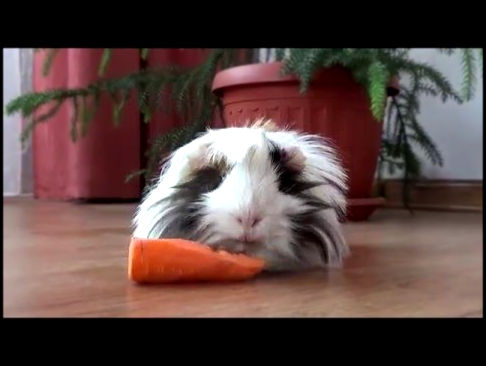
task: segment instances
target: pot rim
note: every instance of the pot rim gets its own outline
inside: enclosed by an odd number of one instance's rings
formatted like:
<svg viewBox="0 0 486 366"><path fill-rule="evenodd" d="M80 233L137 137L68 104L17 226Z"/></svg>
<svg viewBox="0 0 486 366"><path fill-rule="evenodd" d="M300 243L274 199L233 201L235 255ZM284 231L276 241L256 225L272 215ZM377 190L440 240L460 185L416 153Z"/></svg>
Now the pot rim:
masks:
<svg viewBox="0 0 486 366"><path fill-rule="evenodd" d="M253 63L229 68L218 72L215 76L212 85L212 91L216 92L221 89L233 86L260 83L266 83L288 81L300 82L296 76L291 74L283 75L280 74L283 64L282 62L274 61L275 62L261 63Z"/></svg>
<svg viewBox="0 0 486 366"><path fill-rule="evenodd" d="M283 66L283 62L277 61L247 64L233 67L217 72L213 80L212 87L212 92L216 94L220 94L222 89L235 86L264 83L272 83L291 82L300 83L300 79L296 75L292 74L281 75L281 71ZM314 76L314 78L324 75L331 69L343 73L350 72L346 67L336 65L329 68L323 69ZM398 76L393 76L389 83L389 88L395 91L395 95L400 92Z"/></svg>

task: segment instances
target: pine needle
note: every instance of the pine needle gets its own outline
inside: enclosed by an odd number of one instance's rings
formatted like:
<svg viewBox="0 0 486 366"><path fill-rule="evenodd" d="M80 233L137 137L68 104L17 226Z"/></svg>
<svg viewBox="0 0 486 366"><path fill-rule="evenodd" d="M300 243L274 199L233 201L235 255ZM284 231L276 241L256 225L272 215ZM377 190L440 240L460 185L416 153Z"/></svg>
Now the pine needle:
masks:
<svg viewBox="0 0 486 366"><path fill-rule="evenodd" d="M48 49L45 60L44 59L42 74L46 77L49 73L52 66L55 58L60 50L61 49L55 48L51 49ZM42 49L40 50L45 50L43 49Z"/></svg>
<svg viewBox="0 0 486 366"><path fill-rule="evenodd" d="M483 77L483 49L481 48L479 49L478 50L478 57L479 55L478 59L481 71L481 77Z"/></svg>
<svg viewBox="0 0 486 366"><path fill-rule="evenodd" d="M77 125L79 114L79 107L78 98L76 97L71 99L72 105L72 109L71 113L72 113L70 125L71 126L70 131L71 138L74 142L77 140L78 134L77 135L78 129L78 123Z"/></svg>
<svg viewBox="0 0 486 366"><path fill-rule="evenodd" d="M474 93L477 85L476 72L476 62L474 49L469 48L461 49L461 59L462 73L463 79L461 87L461 93L465 101L470 101L474 97Z"/></svg>
<svg viewBox="0 0 486 366"><path fill-rule="evenodd" d="M122 112L126 104L130 97L130 90L124 90L122 91L121 92L121 98L118 99L115 94L114 99L113 114L114 124L117 128L120 125L121 121Z"/></svg>
<svg viewBox="0 0 486 366"><path fill-rule="evenodd" d="M106 72L107 68L112 56L113 49L109 48L105 48L102 55L101 60L99 67L98 74L100 76L104 76Z"/></svg>
<svg viewBox="0 0 486 366"><path fill-rule="evenodd" d="M147 48L142 48L140 54L142 56L140 56L143 60L147 60L149 52L149 49Z"/></svg>
<svg viewBox="0 0 486 366"><path fill-rule="evenodd" d="M276 59L277 61L281 61L283 60L285 56L286 48L277 48L275 53Z"/></svg>
<svg viewBox="0 0 486 366"><path fill-rule="evenodd" d="M385 105L387 96L386 89L387 83L390 78L388 71L385 65L378 61L371 64L368 70L369 83L368 92L370 97L371 109L373 115L378 121L382 121L385 111Z"/></svg>
<svg viewBox="0 0 486 366"><path fill-rule="evenodd" d="M44 122L56 115L59 110L63 104L63 100L59 100L55 102L54 106L45 113L37 117L32 118L27 124L21 134L21 141L23 145L30 137L33 130L38 123Z"/></svg>

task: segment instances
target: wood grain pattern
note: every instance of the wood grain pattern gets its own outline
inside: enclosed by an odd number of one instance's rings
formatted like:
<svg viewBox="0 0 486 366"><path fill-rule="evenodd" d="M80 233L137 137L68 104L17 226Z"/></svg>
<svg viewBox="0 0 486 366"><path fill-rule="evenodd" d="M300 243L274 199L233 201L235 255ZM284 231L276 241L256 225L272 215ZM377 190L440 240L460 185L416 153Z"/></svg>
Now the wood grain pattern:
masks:
<svg viewBox="0 0 486 366"><path fill-rule="evenodd" d="M346 224L345 230L352 249L352 256L346 261L344 270L336 270L262 277L250 282L227 284L139 286L128 281L126 265L129 236L129 221L134 209L133 205L97 205L81 206L65 203L43 202L26 199L4 199L4 317L483 317L483 269L482 214L419 212L414 216L399 210L383 210L375 214L370 222Z"/></svg>

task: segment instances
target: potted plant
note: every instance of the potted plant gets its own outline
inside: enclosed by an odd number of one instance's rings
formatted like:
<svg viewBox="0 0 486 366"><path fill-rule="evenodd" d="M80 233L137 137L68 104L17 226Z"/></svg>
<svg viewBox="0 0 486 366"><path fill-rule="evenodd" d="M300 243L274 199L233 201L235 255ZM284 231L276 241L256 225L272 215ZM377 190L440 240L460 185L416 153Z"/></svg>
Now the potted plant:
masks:
<svg viewBox="0 0 486 366"><path fill-rule="evenodd" d="M338 64L330 67L311 70L312 79L308 80L296 73L289 73L289 66L280 61L265 63L257 63L226 69L217 73L213 83L213 91L222 99L225 121L231 125L244 125L247 120L263 116L271 118L282 126L289 126L307 132L324 136L337 148L349 175L348 210L348 219L360 221L366 219L376 208L384 203L383 197L371 195L382 139L382 120L385 109L386 86L385 82L398 88L397 82L392 75L378 76L383 78L384 85L379 86L380 90L371 108L366 90L355 80L350 70ZM293 58L298 53L307 51L300 49L292 51ZM301 61L297 61L296 65L302 66ZM314 54L320 58L319 50Z"/></svg>
<svg viewBox="0 0 486 366"><path fill-rule="evenodd" d="M113 99L118 117L126 101L133 92L138 92L139 110L148 119L161 104L161 97L168 86L172 86L167 102L175 102L177 110L187 120L186 124L158 137L151 143L148 166L142 172L150 174L157 170L157 162L163 152L169 151L193 139L195 135L213 123L214 116L220 115L224 123L239 124L246 117L265 115L285 124L291 124L306 131L319 133L330 138L340 151L350 175L350 219L364 221L383 200L372 196L372 187L377 165L380 174L385 168L401 168L404 172L404 201L410 184L420 176L420 163L414 152L415 146L424 149L433 163L442 164L438 149L417 120L419 108L419 96L424 93L440 97L444 102L450 99L460 103L471 98L474 91L478 59L482 63L482 52L474 49L439 49L450 55L459 51L462 57L464 82L461 92L456 91L445 76L432 66L413 60L410 56L410 49L344 49L265 49L267 55L274 55L275 61L256 62L256 55L263 49L210 49L205 61L195 67L149 69L128 75L124 78L103 78L75 91L55 90L21 96L7 104L7 114L19 112L28 117L38 108L51 101L91 96L95 99L104 92L109 92ZM409 78L411 82L398 85L398 80ZM107 63L110 57L102 57L103 63ZM33 126L38 122L35 118L28 126ZM141 55L146 57L148 50L142 50ZM82 125L90 123L87 119L82 121ZM392 101L387 106L388 96Z"/></svg>

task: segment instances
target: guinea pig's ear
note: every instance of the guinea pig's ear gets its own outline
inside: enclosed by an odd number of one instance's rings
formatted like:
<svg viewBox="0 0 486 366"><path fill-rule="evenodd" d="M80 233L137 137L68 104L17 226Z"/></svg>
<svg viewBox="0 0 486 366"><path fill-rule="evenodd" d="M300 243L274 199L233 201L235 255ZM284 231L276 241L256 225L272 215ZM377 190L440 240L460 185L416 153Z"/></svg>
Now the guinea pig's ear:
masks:
<svg viewBox="0 0 486 366"><path fill-rule="evenodd" d="M306 159L300 148L296 147L287 147L281 149L281 156L284 166L289 169L299 173L303 171L305 164Z"/></svg>
<svg viewBox="0 0 486 366"><path fill-rule="evenodd" d="M188 155L188 163L189 169L193 172L207 166L210 162L211 158L210 149L210 144L203 144L198 147Z"/></svg>
<svg viewBox="0 0 486 366"><path fill-rule="evenodd" d="M279 130L279 128L275 122L271 119L265 118L258 118L253 121L249 123L250 128L258 129L262 129L263 131L270 132L275 132Z"/></svg>

